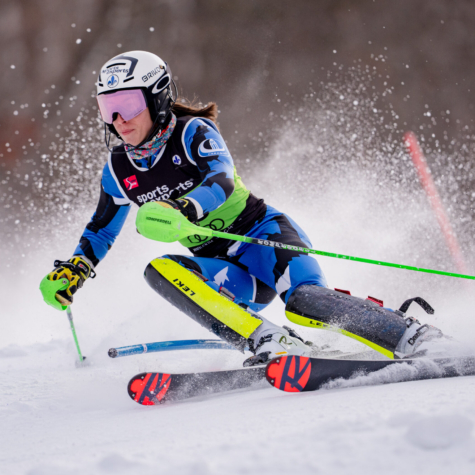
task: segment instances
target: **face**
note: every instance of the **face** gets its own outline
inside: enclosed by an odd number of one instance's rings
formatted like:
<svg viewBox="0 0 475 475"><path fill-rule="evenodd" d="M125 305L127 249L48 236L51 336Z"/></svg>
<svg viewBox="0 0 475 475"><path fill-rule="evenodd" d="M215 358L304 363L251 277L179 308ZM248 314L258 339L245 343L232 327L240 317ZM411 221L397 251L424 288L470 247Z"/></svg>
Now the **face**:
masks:
<svg viewBox="0 0 475 475"><path fill-rule="evenodd" d="M135 146L139 145L148 135L153 125L150 115L149 109L148 108L132 119L126 122L118 113L116 120L113 121L113 125L125 143Z"/></svg>

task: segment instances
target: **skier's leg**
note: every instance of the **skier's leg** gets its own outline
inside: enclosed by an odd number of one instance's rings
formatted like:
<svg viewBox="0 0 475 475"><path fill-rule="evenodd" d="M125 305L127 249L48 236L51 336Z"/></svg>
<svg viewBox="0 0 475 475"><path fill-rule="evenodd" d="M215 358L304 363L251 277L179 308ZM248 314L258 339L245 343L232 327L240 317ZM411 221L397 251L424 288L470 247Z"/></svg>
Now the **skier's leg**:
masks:
<svg viewBox="0 0 475 475"><path fill-rule="evenodd" d="M198 273L205 277L207 285L219 293L224 288L233 294L235 303L245 308L249 308L254 312L259 312L273 301L276 295L275 291L264 283L239 267L224 259L195 257L178 255L166 255L165 258L171 259L187 269Z"/></svg>
<svg viewBox="0 0 475 475"><path fill-rule="evenodd" d="M265 247L239 242L229 248L227 259L272 288L285 302L298 285L309 284L326 287L327 283L322 271L316 259L305 254L276 248ZM251 336L257 355L247 360L247 364L261 363L280 354L310 355L311 349L295 332L287 327L283 328L267 321L264 325L259 326ZM253 227L246 235L302 247L311 247L311 243L305 234L291 218L268 206L266 216Z"/></svg>
<svg viewBox="0 0 475 475"><path fill-rule="evenodd" d="M314 328L320 328L338 332L362 342L391 359L413 355L417 351L421 350L427 346L421 344L443 336L440 330L432 326L420 324L416 319L407 316L401 311L394 311L382 307L371 301L355 297L336 291L311 285L304 285L297 288L290 297L286 306L286 315L289 320L298 324Z"/></svg>
<svg viewBox="0 0 475 475"><path fill-rule="evenodd" d="M307 349L303 343L284 329L268 321L253 311L266 307L275 297L275 291L240 268L222 259L202 258L179 256L166 256L150 262L145 271L145 279L154 290L200 324L221 338L242 350L247 346L255 353L253 336L257 328L263 328L266 332L274 335L275 343L272 351L279 354L304 354Z"/></svg>
<svg viewBox="0 0 475 475"><path fill-rule="evenodd" d="M335 331L355 339L366 344L377 351L393 359L396 348L406 329L405 320L399 315L374 303L336 291L312 285L302 285L295 290L288 300L286 307L286 315L289 320L300 325Z"/></svg>
<svg viewBox="0 0 475 475"><path fill-rule="evenodd" d="M232 261L275 289L286 304L286 316L294 323L314 328L320 328L338 332L364 343L375 350L391 358L408 355L414 352L421 342L441 335L440 331L418 322L402 313L395 312L368 301L328 289L325 278L317 262L313 257L293 251L237 243L232 249ZM303 247L312 247L308 238L298 225L287 216L269 207L266 216L248 235L265 239ZM258 338L264 336L264 326L257 329L253 337ZM262 265L262 261L273 265Z"/></svg>
<svg viewBox="0 0 475 475"><path fill-rule="evenodd" d="M152 261L145 270L144 276L146 281L155 291L198 323L242 351L248 344L247 340L257 327L262 324L262 320L248 312L241 306L234 302L234 296L226 289L220 288L203 274L204 269L191 259L180 256L166 256ZM245 287L252 287L252 278L240 269L233 266L233 270L242 274L240 288L243 293L249 295L251 291ZM187 268L177 261L183 262L186 258Z"/></svg>

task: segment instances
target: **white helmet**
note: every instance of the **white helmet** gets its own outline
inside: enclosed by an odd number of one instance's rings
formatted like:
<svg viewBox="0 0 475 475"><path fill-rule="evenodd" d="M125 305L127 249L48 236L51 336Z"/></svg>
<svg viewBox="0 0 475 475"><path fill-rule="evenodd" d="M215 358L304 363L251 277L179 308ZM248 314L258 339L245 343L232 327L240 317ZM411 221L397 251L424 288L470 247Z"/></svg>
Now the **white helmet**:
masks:
<svg viewBox="0 0 475 475"><path fill-rule="evenodd" d="M112 93L120 90L133 89L139 89L143 91L152 120L160 129L167 118L176 99L173 95L171 87L173 82L171 72L166 62L156 55L146 51L132 51L115 56L103 65L98 76L97 89L97 95ZM112 133L117 134L112 124L107 124Z"/></svg>

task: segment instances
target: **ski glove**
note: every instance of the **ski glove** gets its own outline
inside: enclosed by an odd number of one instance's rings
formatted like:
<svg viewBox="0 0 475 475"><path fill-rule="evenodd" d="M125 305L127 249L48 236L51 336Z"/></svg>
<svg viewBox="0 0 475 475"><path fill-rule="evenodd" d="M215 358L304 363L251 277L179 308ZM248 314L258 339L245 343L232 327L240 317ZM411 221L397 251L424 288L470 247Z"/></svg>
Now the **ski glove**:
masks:
<svg viewBox="0 0 475 475"><path fill-rule="evenodd" d="M158 201L156 203L166 208L172 208L177 210L181 212L191 223L195 223L197 221L198 217L197 211L195 206L193 202L185 198L181 198L176 200L170 199L166 199Z"/></svg>
<svg viewBox="0 0 475 475"><path fill-rule="evenodd" d="M63 310L73 303L73 296L89 277L94 278L96 275L92 263L83 256L74 256L67 261L54 260L55 269L44 278L40 285L40 289L46 302L56 308Z"/></svg>

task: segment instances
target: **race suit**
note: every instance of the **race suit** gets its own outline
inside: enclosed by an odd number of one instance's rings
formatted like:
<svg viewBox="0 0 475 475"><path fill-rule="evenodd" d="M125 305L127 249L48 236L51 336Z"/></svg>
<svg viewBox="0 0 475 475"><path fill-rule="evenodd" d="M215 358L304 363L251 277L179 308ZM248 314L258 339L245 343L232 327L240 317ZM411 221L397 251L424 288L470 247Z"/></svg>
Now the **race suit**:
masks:
<svg viewBox="0 0 475 475"><path fill-rule="evenodd" d="M227 147L215 124L208 119L186 116L178 118L172 136L149 163L146 159L134 160L127 154L123 145L114 148L103 170L99 202L96 211L80 239L74 255L85 255L95 266L103 259L123 227L132 203L141 206L147 202L186 197L195 205L198 217L197 225L221 231L244 235L301 247L311 247L310 241L301 228L288 216L267 205L248 190L238 175ZM207 280L209 286L217 290L223 285L236 296L236 303L242 303L256 312L268 305L278 294L285 303L298 286L307 285L327 286L326 280L316 259L303 253L196 235L182 239L180 243L189 248L193 256L167 256L186 268L200 272Z"/></svg>

